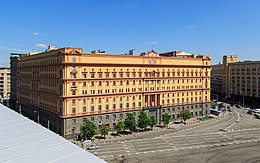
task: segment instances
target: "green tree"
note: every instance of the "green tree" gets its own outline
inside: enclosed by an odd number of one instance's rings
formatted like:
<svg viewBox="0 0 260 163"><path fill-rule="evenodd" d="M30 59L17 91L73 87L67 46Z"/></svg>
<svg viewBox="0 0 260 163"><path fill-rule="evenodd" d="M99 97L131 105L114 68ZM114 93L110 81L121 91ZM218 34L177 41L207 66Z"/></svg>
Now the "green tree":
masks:
<svg viewBox="0 0 260 163"><path fill-rule="evenodd" d="M143 111L145 110L141 110L140 113L139 118L137 124L138 122L138 127L142 129L146 129L148 127L149 123L149 117L146 112Z"/></svg>
<svg viewBox="0 0 260 163"><path fill-rule="evenodd" d="M192 117L191 112L189 110L185 109L186 110L182 110L180 113L181 117L183 118L184 122L184 124L186 120Z"/></svg>
<svg viewBox="0 0 260 163"><path fill-rule="evenodd" d="M85 120L84 123L84 125L80 127L80 133L83 137L84 139L91 140L91 139L96 133L96 127L94 123L88 120Z"/></svg>
<svg viewBox="0 0 260 163"><path fill-rule="evenodd" d="M152 129L156 124L156 120L155 117L150 117L149 120L149 125Z"/></svg>
<svg viewBox="0 0 260 163"><path fill-rule="evenodd" d="M171 117L168 113L164 113L162 116L162 120L164 124L164 127L169 124Z"/></svg>
<svg viewBox="0 0 260 163"><path fill-rule="evenodd" d="M121 132L122 130L123 132L124 127L124 123L121 119L117 124L116 126L117 134Z"/></svg>
<svg viewBox="0 0 260 163"><path fill-rule="evenodd" d="M107 134L108 136L108 127L104 124L102 124L100 132L101 136L104 136L104 139Z"/></svg>
<svg viewBox="0 0 260 163"><path fill-rule="evenodd" d="M131 114L125 119L124 124L125 129L129 129L131 132L136 130L136 124L135 117Z"/></svg>

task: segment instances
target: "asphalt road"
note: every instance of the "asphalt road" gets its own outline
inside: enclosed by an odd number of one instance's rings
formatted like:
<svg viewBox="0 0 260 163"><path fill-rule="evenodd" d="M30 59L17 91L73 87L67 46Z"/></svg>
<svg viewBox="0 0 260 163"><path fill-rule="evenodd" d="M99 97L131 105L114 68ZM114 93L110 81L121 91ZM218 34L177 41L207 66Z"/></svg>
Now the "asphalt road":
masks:
<svg viewBox="0 0 260 163"><path fill-rule="evenodd" d="M151 137L142 139L100 143L97 152L98 156L109 162L224 162L235 162L236 159L228 160L232 157L240 153L244 155L248 152L248 157L246 156L241 159L237 160L237 162L250 161L254 161L254 158L260 158L260 144L259 146L260 138L260 127L250 128L251 126L244 125L242 129L238 127L242 124L240 120L243 119L246 123L246 119L253 118L245 116L241 118L240 111L236 108L235 111L231 112L227 117L223 119L184 129L177 132L170 133L154 137ZM222 157L221 156L222 151L228 151L224 154L230 154L230 157ZM253 153L246 150L247 149L258 150L258 153ZM223 128L227 130L227 132L222 132ZM258 124L258 120L253 122ZM192 159L191 156L199 160ZM179 156L186 156L180 158ZM236 130L232 129L236 127Z"/></svg>

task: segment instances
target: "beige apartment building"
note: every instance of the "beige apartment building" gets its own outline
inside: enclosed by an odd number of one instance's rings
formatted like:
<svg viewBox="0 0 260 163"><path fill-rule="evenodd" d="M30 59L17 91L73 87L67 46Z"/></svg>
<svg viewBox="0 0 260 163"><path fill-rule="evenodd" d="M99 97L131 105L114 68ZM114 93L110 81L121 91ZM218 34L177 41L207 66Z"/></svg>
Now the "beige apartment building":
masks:
<svg viewBox="0 0 260 163"><path fill-rule="evenodd" d="M253 106L258 107L260 106L260 68L260 61L249 61L239 62L237 56L223 56L223 64L213 65L212 68L212 80L211 84L212 90L212 94L213 98L217 93L219 98L226 98L244 104Z"/></svg>
<svg viewBox="0 0 260 163"><path fill-rule="evenodd" d="M1 100L5 99L9 99L10 89L10 68L8 67L0 67L0 98Z"/></svg>
<svg viewBox="0 0 260 163"><path fill-rule="evenodd" d="M39 115L40 119L40 123L45 126L49 125L49 128L55 132L68 138L76 136L79 132L84 119L88 119L94 122L98 128L103 124L107 125L110 129L114 129L118 121L126 118L128 114L132 114L137 117L141 109L144 109L150 116L154 116L159 124L161 120L162 113L169 113L173 119L180 118L180 111L184 109L189 109L194 117L198 116L210 114L210 84L211 58L207 56L192 54L176 53L168 57L168 53L158 54L153 51L137 56L132 55L108 54L104 52L83 53L82 48L62 48L35 54L24 54L19 59L17 83L17 99L22 107L22 113L35 121Z"/></svg>

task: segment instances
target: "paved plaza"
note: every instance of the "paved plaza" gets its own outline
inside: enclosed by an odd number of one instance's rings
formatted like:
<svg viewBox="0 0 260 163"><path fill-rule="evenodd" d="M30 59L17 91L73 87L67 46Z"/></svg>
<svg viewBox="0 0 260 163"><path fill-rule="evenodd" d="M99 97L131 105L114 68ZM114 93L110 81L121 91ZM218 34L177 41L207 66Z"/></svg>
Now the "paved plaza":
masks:
<svg viewBox="0 0 260 163"><path fill-rule="evenodd" d="M181 127L177 130L173 130L169 129L168 132L163 132L162 134L158 134L158 132L152 133L147 137L141 137L117 141L110 141L98 143L99 147L96 154L101 158L109 162L224 162L230 162L259 161L260 157L259 151L255 153L251 151L260 150L260 121L252 116L250 115L245 115L243 111L240 109L235 108L233 112L229 112L228 115L223 118L214 120L206 121L202 123ZM223 153L226 156L222 156Z"/></svg>

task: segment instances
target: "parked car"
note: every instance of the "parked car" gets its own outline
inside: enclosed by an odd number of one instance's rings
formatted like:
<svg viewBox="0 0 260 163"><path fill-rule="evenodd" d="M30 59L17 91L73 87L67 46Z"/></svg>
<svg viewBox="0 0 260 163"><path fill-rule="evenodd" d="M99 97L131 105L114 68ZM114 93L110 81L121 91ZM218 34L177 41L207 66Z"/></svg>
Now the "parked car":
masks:
<svg viewBox="0 0 260 163"><path fill-rule="evenodd" d="M253 114L253 110L249 110L248 109L247 114Z"/></svg>
<svg viewBox="0 0 260 163"><path fill-rule="evenodd" d="M260 109L254 109L253 112L256 113L260 113Z"/></svg>
<svg viewBox="0 0 260 163"><path fill-rule="evenodd" d="M88 150L93 150L98 149L98 145L94 144L92 145L87 147Z"/></svg>

